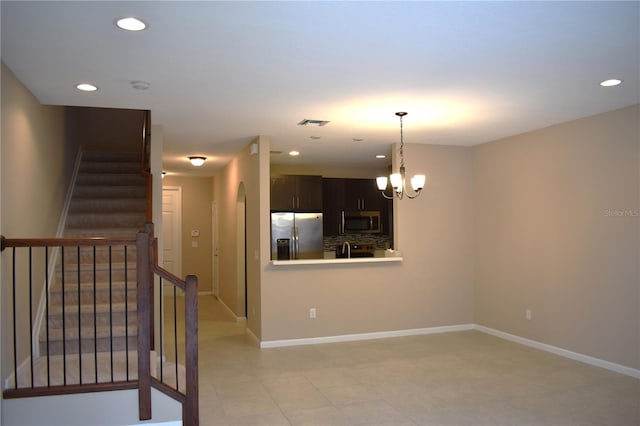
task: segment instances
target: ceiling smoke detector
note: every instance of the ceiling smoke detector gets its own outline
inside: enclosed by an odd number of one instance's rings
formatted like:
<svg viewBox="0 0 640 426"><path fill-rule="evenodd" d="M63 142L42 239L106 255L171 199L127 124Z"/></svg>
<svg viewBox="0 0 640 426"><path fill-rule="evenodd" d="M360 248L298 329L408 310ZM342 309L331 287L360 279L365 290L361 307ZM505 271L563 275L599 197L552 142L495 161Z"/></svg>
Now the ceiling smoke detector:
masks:
<svg viewBox="0 0 640 426"><path fill-rule="evenodd" d="M331 121L324 120L304 119L297 124L299 125L305 126L307 125L311 125L324 126L330 122Z"/></svg>

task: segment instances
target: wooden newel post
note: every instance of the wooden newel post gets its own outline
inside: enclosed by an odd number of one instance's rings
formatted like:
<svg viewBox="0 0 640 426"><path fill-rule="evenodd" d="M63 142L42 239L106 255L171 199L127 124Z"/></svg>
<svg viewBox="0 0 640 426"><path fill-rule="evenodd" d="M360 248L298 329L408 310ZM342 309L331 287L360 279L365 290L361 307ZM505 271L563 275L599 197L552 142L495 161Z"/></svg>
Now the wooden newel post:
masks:
<svg viewBox="0 0 640 426"><path fill-rule="evenodd" d="M143 232L139 232L136 237L137 261L137 311L138 333L137 337L138 345L138 383L139 405L139 420L148 420L152 418L151 401L150 341L151 332L150 321L151 311L151 303L149 299L149 289L152 284L153 277L150 260L150 238L149 234Z"/></svg>
<svg viewBox="0 0 640 426"><path fill-rule="evenodd" d="M186 308L185 317L186 331L185 329L186 349L186 401L183 407L183 421L186 426L199 426L199 410L198 405L199 401L198 388L198 298L197 277L193 275L188 275L185 281L186 285L185 298Z"/></svg>

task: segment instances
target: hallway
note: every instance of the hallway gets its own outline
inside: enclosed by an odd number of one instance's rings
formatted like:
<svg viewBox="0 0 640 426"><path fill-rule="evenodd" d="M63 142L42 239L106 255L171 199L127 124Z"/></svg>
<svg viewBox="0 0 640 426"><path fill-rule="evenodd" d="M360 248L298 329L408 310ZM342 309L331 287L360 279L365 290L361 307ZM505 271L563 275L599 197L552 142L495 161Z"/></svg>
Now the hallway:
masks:
<svg viewBox="0 0 640 426"><path fill-rule="evenodd" d="M546 353L474 331L341 343L260 349L244 334L244 323L237 323L212 296L200 296L200 424L204 426L217 425L495 425L587 425L630 426L640 424L640 380Z"/></svg>

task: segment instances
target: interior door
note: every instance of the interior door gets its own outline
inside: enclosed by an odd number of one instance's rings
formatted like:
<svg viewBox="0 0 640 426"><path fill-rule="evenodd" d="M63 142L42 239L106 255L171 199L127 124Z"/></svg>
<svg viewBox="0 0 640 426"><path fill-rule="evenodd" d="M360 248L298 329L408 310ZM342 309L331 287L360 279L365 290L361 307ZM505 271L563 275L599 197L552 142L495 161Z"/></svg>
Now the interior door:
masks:
<svg viewBox="0 0 640 426"><path fill-rule="evenodd" d="M163 187L162 208L162 217L163 263L162 267L178 277L182 278L181 271L181 248L182 202L181 187Z"/></svg>

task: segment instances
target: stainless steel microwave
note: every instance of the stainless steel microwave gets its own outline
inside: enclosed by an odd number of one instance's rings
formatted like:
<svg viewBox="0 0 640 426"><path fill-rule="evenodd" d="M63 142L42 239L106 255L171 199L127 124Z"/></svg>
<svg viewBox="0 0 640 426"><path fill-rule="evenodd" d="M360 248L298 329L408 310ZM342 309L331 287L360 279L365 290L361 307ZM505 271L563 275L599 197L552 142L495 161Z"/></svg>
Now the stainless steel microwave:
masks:
<svg viewBox="0 0 640 426"><path fill-rule="evenodd" d="M381 233L381 215L379 211L342 211L341 233L345 234L356 233Z"/></svg>

